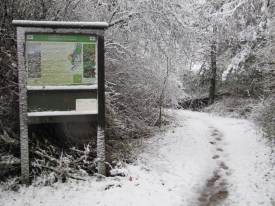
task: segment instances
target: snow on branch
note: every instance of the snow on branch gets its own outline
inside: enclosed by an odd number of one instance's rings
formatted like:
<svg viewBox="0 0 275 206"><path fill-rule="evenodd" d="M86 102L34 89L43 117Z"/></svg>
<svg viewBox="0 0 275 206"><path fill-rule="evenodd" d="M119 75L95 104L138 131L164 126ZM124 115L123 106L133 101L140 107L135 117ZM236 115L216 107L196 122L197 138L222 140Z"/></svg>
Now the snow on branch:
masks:
<svg viewBox="0 0 275 206"><path fill-rule="evenodd" d="M130 13L127 15L113 21L109 23L109 28L114 26L118 24L124 23L128 20L134 16L139 14L139 12L133 12L135 13Z"/></svg>
<svg viewBox="0 0 275 206"><path fill-rule="evenodd" d="M223 7L223 11L218 13L215 13L215 15L218 15L224 17L231 16L241 7L249 1L245 0L242 0L244 1L235 0L237 1L234 1L224 5Z"/></svg>
<svg viewBox="0 0 275 206"><path fill-rule="evenodd" d="M232 58L231 62L228 66L226 70L224 71L222 75L222 79L225 80L227 79L228 75L234 72L236 72L239 67L240 63L244 62L250 54L251 52L251 48L250 46L246 46L241 52L237 53L235 57L233 58Z"/></svg>

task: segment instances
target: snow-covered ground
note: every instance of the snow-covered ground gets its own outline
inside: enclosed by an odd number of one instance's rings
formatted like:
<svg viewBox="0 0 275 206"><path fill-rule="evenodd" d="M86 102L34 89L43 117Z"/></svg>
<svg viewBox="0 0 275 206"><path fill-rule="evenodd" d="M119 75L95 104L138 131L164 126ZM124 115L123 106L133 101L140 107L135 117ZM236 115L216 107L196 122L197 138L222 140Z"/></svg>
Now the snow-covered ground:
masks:
<svg viewBox="0 0 275 206"><path fill-rule="evenodd" d="M270 206L275 206L275 170L271 163L271 150L265 143L264 139L253 124L245 120L218 117L207 114L180 110L178 111L169 111L176 117L176 124L166 132L146 140L144 148L135 164L126 166L126 177L111 177L97 182L95 177L85 182L72 181L65 184L59 183L46 187L35 187L21 188L19 192L1 191L0 196L0 206L37 206L41 205L46 206L89 206L93 205L108 206L162 206L187 206L204 205L257 206L261 205Z"/></svg>

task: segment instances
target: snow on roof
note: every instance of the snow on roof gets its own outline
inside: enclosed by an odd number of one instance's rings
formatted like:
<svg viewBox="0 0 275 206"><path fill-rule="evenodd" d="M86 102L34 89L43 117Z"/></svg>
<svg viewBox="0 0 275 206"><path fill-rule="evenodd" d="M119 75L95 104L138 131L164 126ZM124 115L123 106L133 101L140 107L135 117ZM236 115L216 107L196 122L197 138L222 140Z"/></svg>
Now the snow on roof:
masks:
<svg viewBox="0 0 275 206"><path fill-rule="evenodd" d="M23 20L14 20L13 19L12 24L16 26L27 27L48 27L53 28L51 27L70 28L82 28L101 29L105 29L109 26L108 23L104 22L82 22L64 21L41 21Z"/></svg>

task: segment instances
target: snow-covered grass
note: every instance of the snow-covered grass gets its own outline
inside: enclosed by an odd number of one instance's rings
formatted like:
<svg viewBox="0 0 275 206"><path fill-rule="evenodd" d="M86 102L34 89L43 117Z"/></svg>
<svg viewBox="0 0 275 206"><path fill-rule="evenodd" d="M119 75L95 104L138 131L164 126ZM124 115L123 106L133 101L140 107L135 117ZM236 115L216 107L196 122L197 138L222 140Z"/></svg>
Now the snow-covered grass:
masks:
<svg viewBox="0 0 275 206"><path fill-rule="evenodd" d="M237 118L245 118L250 117L251 113L255 107L259 104L258 101L251 98L245 98L229 97L225 97L220 100L217 101L213 104L203 109L203 111L216 114L217 115L230 117Z"/></svg>
<svg viewBox="0 0 275 206"><path fill-rule="evenodd" d="M125 206L132 205L159 206L163 205L168 206L187 206L198 205L201 194L206 187L207 180L213 176L213 171L219 171L226 184L228 196L221 205L256 206L260 205L273 206L275 199L274 169L271 164L270 157L270 150L253 124L246 120L217 117L208 114L178 110L179 111L169 111L171 115L175 116L176 124L172 126L164 133L159 134L152 138L145 140L143 150L135 163L125 167L125 177L110 177L99 181L94 177L85 182L79 181L71 181L65 184L57 183L52 186L42 187L33 186L20 188L19 192L1 191L0 196L0 206L19 206L23 205L32 206L50 206L54 205L83 206L88 205ZM219 159L213 159L214 155L218 155ZM226 167L221 167L221 163L226 164Z"/></svg>

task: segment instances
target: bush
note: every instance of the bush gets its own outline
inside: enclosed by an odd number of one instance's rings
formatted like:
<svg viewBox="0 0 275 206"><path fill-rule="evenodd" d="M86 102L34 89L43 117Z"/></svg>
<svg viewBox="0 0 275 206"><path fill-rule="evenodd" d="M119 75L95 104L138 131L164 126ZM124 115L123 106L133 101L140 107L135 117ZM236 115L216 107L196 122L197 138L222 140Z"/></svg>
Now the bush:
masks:
<svg viewBox="0 0 275 206"><path fill-rule="evenodd" d="M270 97L270 98L260 102L254 109L253 113L251 117L257 121L261 125L266 136L274 141L275 139L275 101L274 97Z"/></svg>

